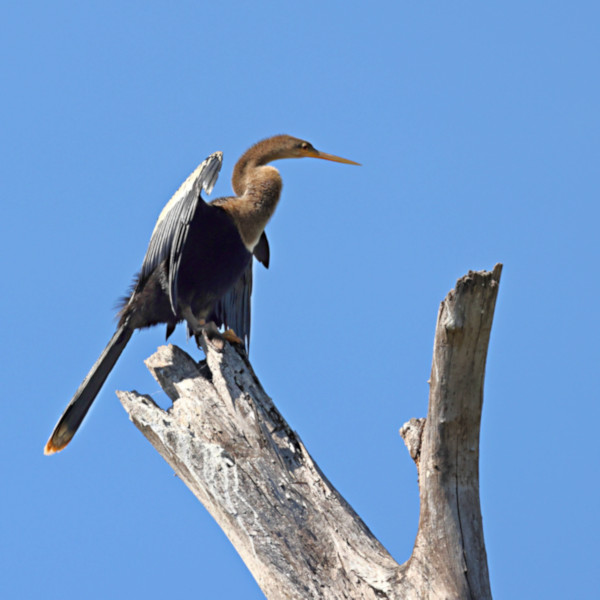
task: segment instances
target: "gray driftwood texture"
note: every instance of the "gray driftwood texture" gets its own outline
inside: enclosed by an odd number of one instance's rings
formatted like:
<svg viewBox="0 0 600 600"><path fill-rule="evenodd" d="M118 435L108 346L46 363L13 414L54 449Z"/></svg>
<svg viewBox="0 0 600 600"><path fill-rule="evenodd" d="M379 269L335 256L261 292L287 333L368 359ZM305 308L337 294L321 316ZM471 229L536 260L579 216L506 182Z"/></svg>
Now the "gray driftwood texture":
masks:
<svg viewBox="0 0 600 600"><path fill-rule="evenodd" d="M411 419L400 431L418 468L421 506L419 528L412 556L405 564L397 564L317 467L297 434L290 429L259 382L244 354L219 340L204 342L206 361L198 364L176 346L163 346L146 363L174 404L167 412L159 408L150 397L129 391L117 393L132 420L218 522L269 599L484 599L491 598L480 508L478 471L480 422L486 356L502 265L497 265L492 272L468 272L440 305L435 338L427 419Z"/></svg>

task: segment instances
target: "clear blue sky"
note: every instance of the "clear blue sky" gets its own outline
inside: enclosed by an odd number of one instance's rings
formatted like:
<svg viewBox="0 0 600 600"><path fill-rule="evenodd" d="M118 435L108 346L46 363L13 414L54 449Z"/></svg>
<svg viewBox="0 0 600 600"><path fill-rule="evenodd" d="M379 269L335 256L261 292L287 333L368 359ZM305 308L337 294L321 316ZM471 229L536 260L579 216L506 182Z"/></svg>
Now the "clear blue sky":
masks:
<svg viewBox="0 0 600 600"><path fill-rule="evenodd" d="M417 475L397 431L408 418L425 416L434 328L439 302L464 272L505 263L489 353L481 441L481 496L492 589L496 598L589 598L599 589L598 544L599 317L598 248L600 136L600 8L597 2L418 3L58 2L5 3L0 22L0 159L3 345L2 492L0 496L0 596L17 599L262 598L262 594L217 525L128 420L113 390L134 388L167 402L142 362L163 341L164 328L135 334L78 437L65 452L47 459L41 451L57 418L114 330L113 307L139 267L157 215L180 183L209 152L223 150L226 161L214 195L230 194L229 176L236 159L252 143L271 134L287 133L310 140L317 148L360 161L362 168L310 160L279 162L285 192L270 226L271 269L256 271L251 361L267 390L327 475L398 561L410 556L418 520ZM173 339L199 360L201 353L178 332Z"/></svg>

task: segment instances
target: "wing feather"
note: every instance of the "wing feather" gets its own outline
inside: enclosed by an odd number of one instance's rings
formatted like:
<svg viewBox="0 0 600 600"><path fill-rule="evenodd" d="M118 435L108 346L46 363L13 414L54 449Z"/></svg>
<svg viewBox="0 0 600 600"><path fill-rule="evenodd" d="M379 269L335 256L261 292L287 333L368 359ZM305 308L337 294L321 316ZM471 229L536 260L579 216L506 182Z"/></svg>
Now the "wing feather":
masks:
<svg viewBox="0 0 600 600"><path fill-rule="evenodd" d="M247 350L249 350L249 344L251 321L251 305L252 283L253 276L252 272L253 266L253 261L250 261L244 272L239 278L233 287L221 298L216 303L212 314L208 320L214 321L217 326L224 326L233 330L236 334L244 343Z"/></svg>
<svg viewBox="0 0 600 600"><path fill-rule="evenodd" d="M142 265L139 282L144 283L157 266L168 258L168 272L169 298L172 310L176 314L177 298L177 279L181 250L185 244L190 222L198 208L199 203L205 203L200 194L203 188L209 195L218 177L222 162L222 152L215 152L200 164L184 182L166 205L159 216Z"/></svg>
<svg viewBox="0 0 600 600"><path fill-rule="evenodd" d="M253 261L251 261L242 275L235 284L216 304L211 318L219 327L223 325L227 328L231 328L244 343L245 347L249 350L251 323L251 301L253 282ZM255 258L268 269L270 254L268 241L264 231L253 252Z"/></svg>

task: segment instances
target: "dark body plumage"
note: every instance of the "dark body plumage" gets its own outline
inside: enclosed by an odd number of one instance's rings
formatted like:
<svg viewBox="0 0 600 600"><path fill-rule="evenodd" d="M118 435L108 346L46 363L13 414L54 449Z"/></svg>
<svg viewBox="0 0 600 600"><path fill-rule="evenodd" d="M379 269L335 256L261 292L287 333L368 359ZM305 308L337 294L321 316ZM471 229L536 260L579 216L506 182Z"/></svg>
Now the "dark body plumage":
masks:
<svg viewBox="0 0 600 600"><path fill-rule="evenodd" d="M269 262L269 248L264 229L274 212L280 197L282 183L278 170L266 164L277 159L309 156L353 164L358 163L316 151L309 143L283 134L264 140L250 148L240 159L234 169L232 180L235 196L219 198L208 204L201 198L201 189L211 192L221 167L222 153L212 154L192 173L161 212L151 238L140 272L135 281L130 296L124 302L120 311L117 330L77 391L58 422L45 448L45 453L51 454L64 448L73 437L106 379L135 330L159 324L167 324L167 339L179 322L186 321L189 333L198 336L204 328L212 324L233 329L247 347L250 334L250 299L252 288L252 255L267 267Z"/></svg>
<svg viewBox="0 0 600 600"><path fill-rule="evenodd" d="M202 240L201 244L186 244L180 253L176 284L175 313L172 308L169 296L169 281L170 269L169 258L165 259L146 275L140 273L131 296L121 308L119 324L135 329L167 323L167 338L179 322L192 315L198 320L215 321L220 327L226 319L226 315L214 316L215 305L232 287L250 264L252 255L244 244L232 218L222 207L200 202L196 213L190 222L187 234L189 240ZM240 336L245 332L240 329Z"/></svg>

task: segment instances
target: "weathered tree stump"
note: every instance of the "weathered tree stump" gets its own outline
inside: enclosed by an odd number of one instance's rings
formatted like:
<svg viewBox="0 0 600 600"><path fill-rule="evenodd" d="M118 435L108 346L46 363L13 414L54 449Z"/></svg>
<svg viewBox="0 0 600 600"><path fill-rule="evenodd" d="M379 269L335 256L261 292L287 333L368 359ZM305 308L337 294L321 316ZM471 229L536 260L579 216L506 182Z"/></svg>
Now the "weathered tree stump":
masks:
<svg viewBox="0 0 600 600"><path fill-rule="evenodd" d="M268 598L276 599L352 599L491 598L479 498L479 433L486 357L501 269L497 264L492 272L468 272L440 305L436 330L427 419L411 419L400 431L418 468L421 505L419 528L412 556L402 566L393 559L319 469L297 435L284 420L260 384L244 353L221 341L202 341L207 360L198 364L176 346L163 346L145 362L174 404L165 412L148 396L132 392L117 392L131 419L218 522L235 547Z"/></svg>

